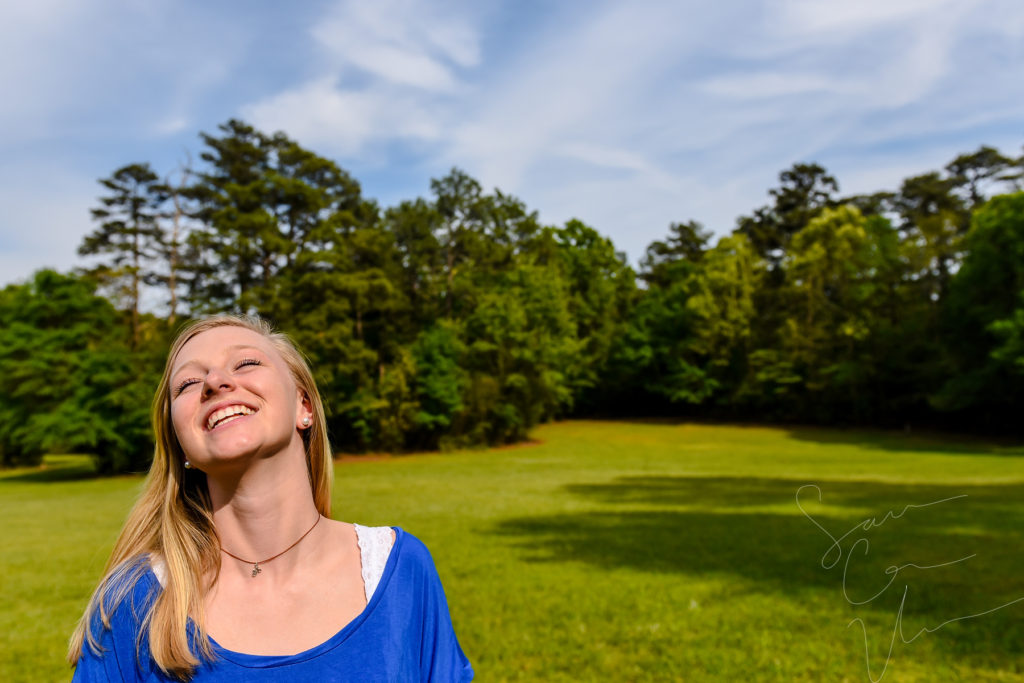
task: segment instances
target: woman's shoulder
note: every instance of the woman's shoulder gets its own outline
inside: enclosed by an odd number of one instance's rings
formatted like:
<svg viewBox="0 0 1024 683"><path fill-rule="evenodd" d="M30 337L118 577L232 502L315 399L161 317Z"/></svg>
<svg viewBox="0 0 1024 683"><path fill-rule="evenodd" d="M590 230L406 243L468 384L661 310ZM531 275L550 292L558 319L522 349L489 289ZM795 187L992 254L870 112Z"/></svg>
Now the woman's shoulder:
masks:
<svg viewBox="0 0 1024 683"><path fill-rule="evenodd" d="M136 651L140 633L144 630L147 616L160 590L160 584L153 572L148 555L131 558L116 566L105 578L99 587L88 610L89 618L80 660L76 669L76 680L90 680L85 672L105 671L109 665L121 667L137 663L141 670L148 666L148 650L140 651L136 661Z"/></svg>
<svg viewBox="0 0 1024 683"><path fill-rule="evenodd" d="M109 611L126 601L136 607L152 599L162 586L164 582L161 577L167 573L159 556L144 554L126 560L112 570L105 579L101 587L105 598L104 605Z"/></svg>
<svg viewBox="0 0 1024 683"><path fill-rule="evenodd" d="M438 572L431 552L425 542L415 535L398 527L394 527L396 534L394 548L392 552L396 556L395 571L406 580L412 580L425 581L429 584L439 584Z"/></svg>
<svg viewBox="0 0 1024 683"><path fill-rule="evenodd" d="M124 630L135 631L141 624L162 588L161 583L153 570L149 556L140 556L126 561L114 568L103 581L97 591L90 626L95 638L103 630Z"/></svg>
<svg viewBox="0 0 1024 683"><path fill-rule="evenodd" d="M419 538L413 534L404 530L400 527L392 527L395 531L395 543L396 547L401 547L402 553L408 557L412 561L433 563L432 557L425 543Z"/></svg>

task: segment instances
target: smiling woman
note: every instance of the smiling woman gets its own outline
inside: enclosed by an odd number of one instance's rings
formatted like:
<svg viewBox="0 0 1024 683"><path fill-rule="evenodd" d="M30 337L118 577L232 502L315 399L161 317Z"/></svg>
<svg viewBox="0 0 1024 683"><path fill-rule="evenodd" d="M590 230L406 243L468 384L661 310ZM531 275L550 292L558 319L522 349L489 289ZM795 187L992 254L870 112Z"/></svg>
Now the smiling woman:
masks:
<svg viewBox="0 0 1024 683"><path fill-rule="evenodd" d="M370 528L329 519L333 469L322 402L308 366L291 342L259 319L220 316L188 325L172 345L152 409L156 451L144 491L120 534L106 570L71 640L69 660L76 665L75 680L322 681L468 681L474 674L455 637L443 591L428 550L416 538L395 527Z"/></svg>

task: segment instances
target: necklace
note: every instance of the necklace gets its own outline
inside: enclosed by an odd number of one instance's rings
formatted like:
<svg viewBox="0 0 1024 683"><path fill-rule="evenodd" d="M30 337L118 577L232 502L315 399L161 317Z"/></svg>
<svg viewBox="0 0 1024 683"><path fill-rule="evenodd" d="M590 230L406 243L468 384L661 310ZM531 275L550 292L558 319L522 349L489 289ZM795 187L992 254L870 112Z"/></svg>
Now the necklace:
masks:
<svg viewBox="0 0 1024 683"><path fill-rule="evenodd" d="M287 548L281 552L264 560L254 561L247 560L237 556L221 547L222 552L223 552L231 557L244 563L253 565L251 575L254 579L258 574L263 573L259 565L269 562L285 554L296 546L313 530L322 518L322 516L318 514L317 520L314 523L302 536Z"/></svg>

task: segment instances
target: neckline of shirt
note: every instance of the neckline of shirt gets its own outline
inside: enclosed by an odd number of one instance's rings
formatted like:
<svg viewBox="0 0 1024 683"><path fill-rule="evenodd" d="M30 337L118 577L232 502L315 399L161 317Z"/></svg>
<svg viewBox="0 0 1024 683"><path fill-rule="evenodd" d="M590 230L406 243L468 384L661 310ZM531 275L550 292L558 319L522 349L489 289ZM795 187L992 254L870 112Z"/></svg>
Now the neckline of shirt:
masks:
<svg viewBox="0 0 1024 683"><path fill-rule="evenodd" d="M395 530L396 537L390 553L382 576L370 600L359 615L346 624L336 633L325 641L299 653L288 655L262 655L239 652L225 648L210 638L214 651L219 657L246 668L268 668L300 663L324 654L341 644L351 636L369 616L383 598L402 550L405 533L400 527L390 527Z"/></svg>

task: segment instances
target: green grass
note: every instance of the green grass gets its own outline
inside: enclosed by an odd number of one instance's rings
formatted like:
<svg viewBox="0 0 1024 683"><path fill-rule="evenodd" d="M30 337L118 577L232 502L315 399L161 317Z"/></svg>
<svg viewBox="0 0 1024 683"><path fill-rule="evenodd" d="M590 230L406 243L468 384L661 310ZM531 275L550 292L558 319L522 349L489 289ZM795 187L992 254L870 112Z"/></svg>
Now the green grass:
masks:
<svg viewBox="0 0 1024 683"><path fill-rule="evenodd" d="M978 441L882 432L614 422L566 422L536 429L537 444L489 451L345 461L337 465L335 517L367 524L397 524L420 537L431 549L445 585L457 633L481 681L869 681L864 640L854 618L865 623L874 681L1024 681L1024 601L972 619L951 622L906 644L897 639L882 675L904 587L903 631L908 640L919 631L1023 597L1024 448ZM46 469L0 472L0 681L68 680L70 672L62 662L64 646L142 479L91 479L81 457L48 457ZM795 501L798 487L816 483L823 497L806 488L802 506L836 536L873 517L882 525L850 535L843 545L843 560L830 570L819 564L831 541L802 514ZM888 590L864 605L851 605L843 597L843 567L848 556L847 587L851 600L865 600L886 585L888 566L941 564L974 554L969 560L936 569L901 569ZM884 516L917 505L964 494L968 497Z"/></svg>

